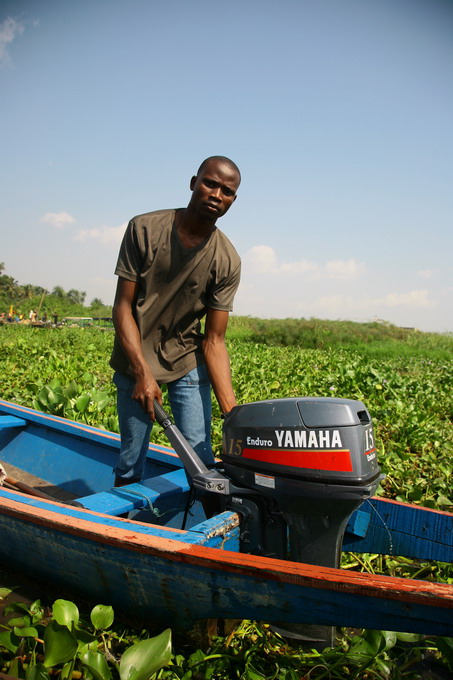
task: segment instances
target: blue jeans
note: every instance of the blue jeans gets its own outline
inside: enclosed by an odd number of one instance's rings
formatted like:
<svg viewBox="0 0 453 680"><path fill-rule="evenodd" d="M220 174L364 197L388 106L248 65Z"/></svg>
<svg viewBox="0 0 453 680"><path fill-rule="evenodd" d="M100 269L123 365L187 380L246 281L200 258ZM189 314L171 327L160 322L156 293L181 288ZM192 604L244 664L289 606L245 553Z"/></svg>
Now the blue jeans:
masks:
<svg viewBox="0 0 453 680"><path fill-rule="evenodd" d="M207 466L215 464L211 444L211 413L212 409L210 383L205 365L199 365L180 379L167 383L169 399L175 424ZM121 438L121 448L115 471L116 477L136 481L142 479L153 423L137 401L131 398L135 383L133 379L116 372L113 379L117 389L117 406Z"/></svg>

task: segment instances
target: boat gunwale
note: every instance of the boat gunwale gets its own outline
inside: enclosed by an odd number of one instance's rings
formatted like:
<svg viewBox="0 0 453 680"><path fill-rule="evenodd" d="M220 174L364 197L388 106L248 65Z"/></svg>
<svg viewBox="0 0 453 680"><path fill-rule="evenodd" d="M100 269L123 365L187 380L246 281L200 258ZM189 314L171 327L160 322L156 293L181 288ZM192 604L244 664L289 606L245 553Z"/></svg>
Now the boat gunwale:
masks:
<svg viewBox="0 0 453 680"><path fill-rule="evenodd" d="M224 572L235 573L263 580L279 581L312 588L373 597L373 593L379 592L379 599L402 600L407 604L421 604L453 609L453 585L441 583L365 573L288 561L209 547L172 538L166 538L150 533L144 534L133 530L142 523L131 520L113 517L92 511L70 507L71 515L54 511L53 505L62 506L66 504L44 500L33 500L31 507L19 498L27 495L14 491L6 492L20 497L15 501L0 493L0 511L18 519L48 528L56 532L65 533L101 544L115 546L126 550L203 567L210 570L216 568ZM80 514L92 515L108 519L108 524L94 522ZM156 527L173 534L182 530ZM156 525L145 525L151 528Z"/></svg>

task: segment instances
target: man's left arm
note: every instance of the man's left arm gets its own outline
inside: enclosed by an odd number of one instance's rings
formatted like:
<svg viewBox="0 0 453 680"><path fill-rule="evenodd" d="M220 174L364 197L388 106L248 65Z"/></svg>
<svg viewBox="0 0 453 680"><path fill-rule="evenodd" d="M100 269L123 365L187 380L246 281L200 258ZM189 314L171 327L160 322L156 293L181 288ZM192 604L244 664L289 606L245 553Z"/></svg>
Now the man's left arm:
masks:
<svg viewBox="0 0 453 680"><path fill-rule="evenodd" d="M225 336L229 318L229 312L208 308L205 325L205 334L203 342L203 349L206 367L208 372L209 378L222 413L228 413L237 403L232 384L229 355L225 342Z"/></svg>

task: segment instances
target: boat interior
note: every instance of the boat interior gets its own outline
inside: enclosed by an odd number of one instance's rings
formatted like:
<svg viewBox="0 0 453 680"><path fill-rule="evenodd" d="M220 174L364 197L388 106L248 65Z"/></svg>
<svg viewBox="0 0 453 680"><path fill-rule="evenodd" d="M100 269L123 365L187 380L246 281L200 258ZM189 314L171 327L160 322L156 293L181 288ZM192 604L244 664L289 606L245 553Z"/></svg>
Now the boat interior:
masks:
<svg viewBox="0 0 453 680"><path fill-rule="evenodd" d="M6 472L4 487L14 489L40 497L58 501L116 517L121 517L179 528L187 528L206 519L201 502L195 496L181 462L171 448L158 445L150 445L146 463L145 476L141 482L115 488L113 470L119 448L119 436L93 427L30 411L21 417L19 408L17 414L4 412L14 410L13 406L3 401L0 405L0 462Z"/></svg>

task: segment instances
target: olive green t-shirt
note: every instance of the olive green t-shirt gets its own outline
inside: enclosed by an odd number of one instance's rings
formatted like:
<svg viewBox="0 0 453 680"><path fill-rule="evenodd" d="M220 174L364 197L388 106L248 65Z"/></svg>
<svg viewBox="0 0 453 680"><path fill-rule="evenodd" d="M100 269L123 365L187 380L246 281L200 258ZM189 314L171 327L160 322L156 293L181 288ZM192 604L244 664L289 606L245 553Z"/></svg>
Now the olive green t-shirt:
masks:
<svg viewBox="0 0 453 680"><path fill-rule="evenodd" d="M234 297L240 280L240 257L229 240L216 226L205 241L193 248L185 248L181 243L174 227L175 209L155 211L134 217L129 223L122 241L115 274L125 279L139 283L139 289L134 315L140 334L144 356L158 382L163 383L178 379L203 362L200 322L209 308L231 312ZM116 337L110 363L115 370L125 374L130 374L128 359Z"/></svg>

